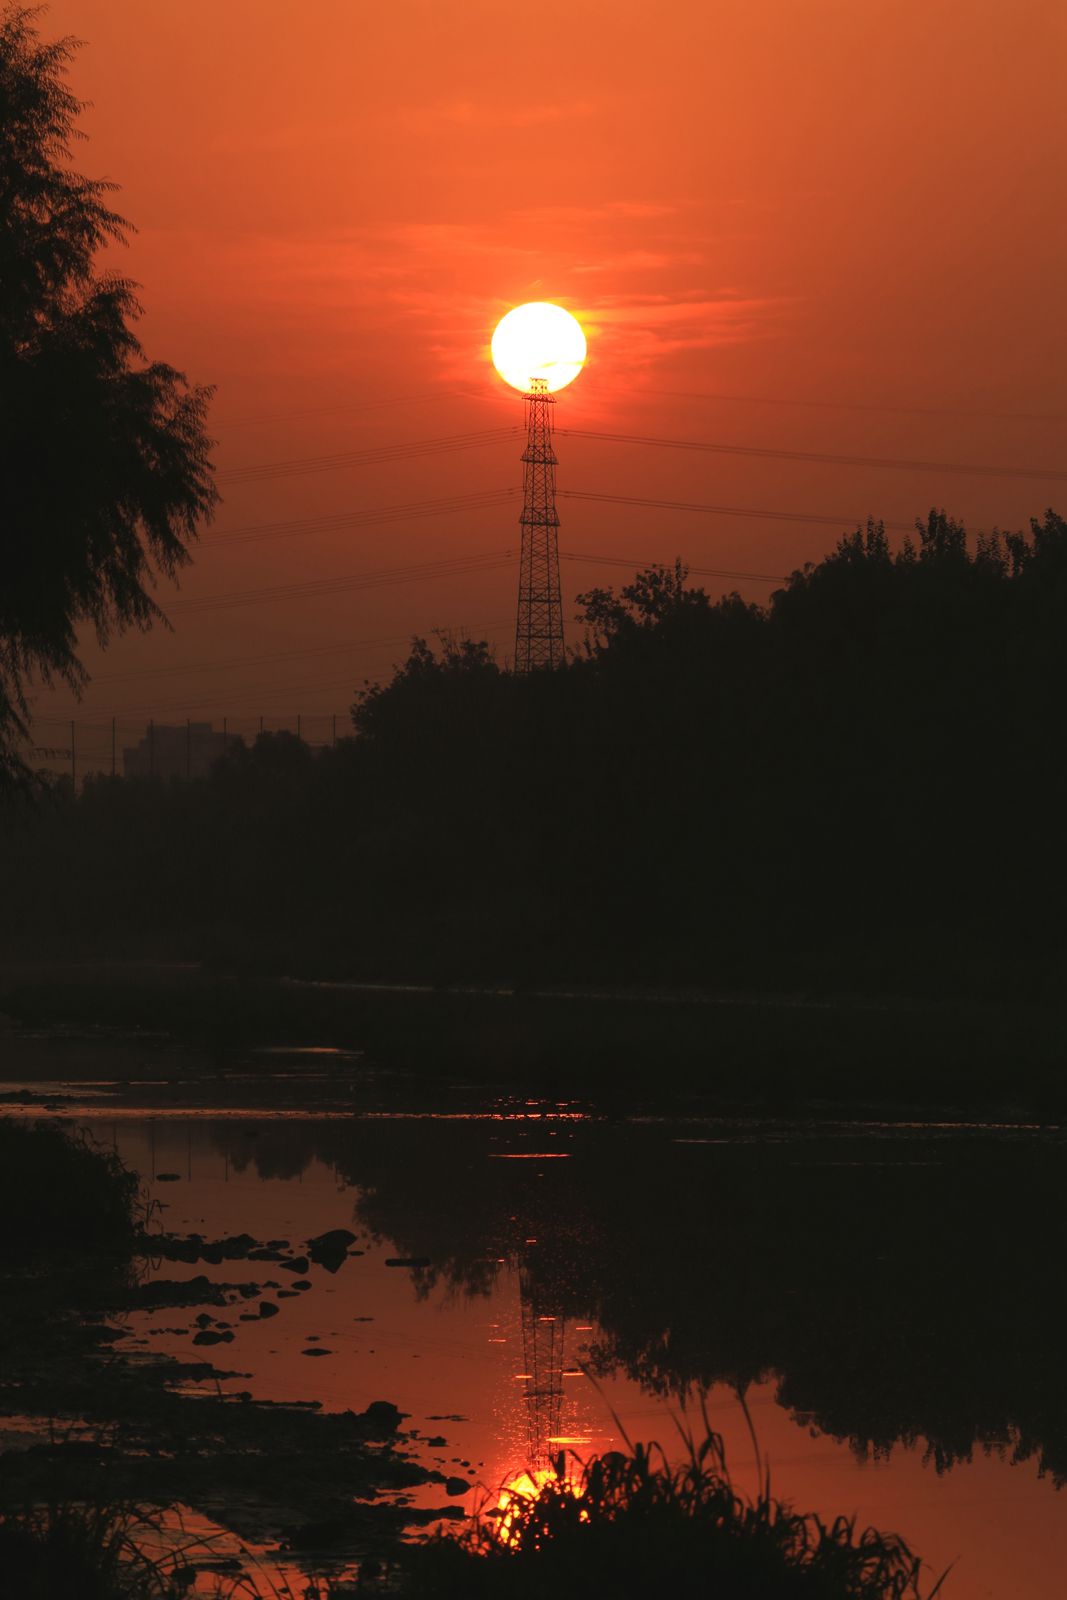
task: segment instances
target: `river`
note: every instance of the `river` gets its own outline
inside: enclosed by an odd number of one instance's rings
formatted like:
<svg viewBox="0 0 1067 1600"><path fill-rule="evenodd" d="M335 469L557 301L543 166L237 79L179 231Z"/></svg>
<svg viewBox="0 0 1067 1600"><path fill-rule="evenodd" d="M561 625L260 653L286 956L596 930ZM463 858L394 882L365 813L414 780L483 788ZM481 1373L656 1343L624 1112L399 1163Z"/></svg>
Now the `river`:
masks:
<svg viewBox="0 0 1067 1600"><path fill-rule="evenodd" d="M755 1486L758 1453L777 1495L831 1519L840 1512L903 1536L935 1575L952 1568L942 1593L951 1600L1047 1600L1067 1566L1067 1521L1060 1483L1067 1474L1067 1392L1061 1360L1063 1227L1067 1150L1058 1128L832 1121L804 1125L685 1114L600 1115L593 1107L461 1090L422 1106L406 1087L377 1081L360 1106L301 1109L296 1058L282 1115L264 1106L263 1084L240 1104L166 1103L108 1079L38 1082L31 1097L9 1073L8 1110L64 1120L115 1150L143 1176L156 1228L212 1240L243 1233L299 1253L313 1237L341 1228L356 1235L344 1259L294 1274L267 1260L151 1261L148 1277L208 1276L228 1285L253 1284L278 1314L226 1309L135 1311L122 1320L119 1349L197 1358L203 1325L225 1335L209 1355L224 1372L221 1387L266 1400L313 1401L334 1412L390 1400L403 1411L412 1454L448 1477L454 1503L469 1511L561 1450L585 1454L654 1438L674 1457L710 1417L739 1488Z"/></svg>

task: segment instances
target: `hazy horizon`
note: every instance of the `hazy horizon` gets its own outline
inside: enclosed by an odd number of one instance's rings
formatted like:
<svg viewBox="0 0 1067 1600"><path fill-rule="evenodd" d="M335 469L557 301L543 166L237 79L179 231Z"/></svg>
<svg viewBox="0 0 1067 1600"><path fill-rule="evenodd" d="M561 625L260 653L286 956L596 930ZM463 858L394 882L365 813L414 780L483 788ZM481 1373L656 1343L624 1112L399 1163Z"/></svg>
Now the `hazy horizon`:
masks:
<svg viewBox="0 0 1067 1600"><path fill-rule="evenodd" d="M481 447L273 474L276 464L522 426L521 402L491 370L487 343L498 316L523 299L555 299L579 316L590 340L588 370L559 397L559 427L797 452L1059 471L1064 397L1062 177L1066 119L1049 69L1064 47L1064 15L1052 4L869 4L672 5L653 19L647 5L547 4L530 19L491 4L398 4L382 14L328 0L311 9L231 0L224 9L169 0L54 0L43 29L84 38L70 81L89 106L73 164L121 185L114 204L137 230L111 264L140 283L145 351L218 388L210 420L224 501L180 585L157 591L175 627L84 650L94 681L79 705L64 690L36 695L37 718L165 720L343 714L359 681L387 673L411 635L468 627L507 655L513 639L518 528L521 440L500 434ZM976 528L1017 527L1065 498L1054 476L996 476L693 452L560 437L561 549L640 563L683 556L691 565L778 575L818 556L868 514L905 526L936 503ZM224 543L226 534L485 492L493 503L377 525L318 527ZM289 586L482 554L501 557L483 570L299 595ZM570 498L569 490L814 515L813 523L684 513ZM626 569L568 560L562 569L567 618L577 590L626 579ZM707 577L706 587L765 599L769 584ZM254 603L197 608L207 597L278 588Z"/></svg>

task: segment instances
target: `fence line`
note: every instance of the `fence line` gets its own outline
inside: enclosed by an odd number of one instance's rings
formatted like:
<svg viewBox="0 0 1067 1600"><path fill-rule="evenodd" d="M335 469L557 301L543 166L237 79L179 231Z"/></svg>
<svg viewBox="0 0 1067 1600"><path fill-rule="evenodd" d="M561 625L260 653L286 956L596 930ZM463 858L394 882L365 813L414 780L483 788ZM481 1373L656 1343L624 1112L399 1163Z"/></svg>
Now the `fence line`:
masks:
<svg viewBox="0 0 1067 1600"><path fill-rule="evenodd" d="M206 775L213 763L238 741L251 745L260 733L290 732L314 750L332 746L352 731L348 711L283 715L256 714L207 718L162 719L115 716L108 718L30 718L30 735L18 752L31 769L69 778L75 789L90 775L177 777L193 778Z"/></svg>

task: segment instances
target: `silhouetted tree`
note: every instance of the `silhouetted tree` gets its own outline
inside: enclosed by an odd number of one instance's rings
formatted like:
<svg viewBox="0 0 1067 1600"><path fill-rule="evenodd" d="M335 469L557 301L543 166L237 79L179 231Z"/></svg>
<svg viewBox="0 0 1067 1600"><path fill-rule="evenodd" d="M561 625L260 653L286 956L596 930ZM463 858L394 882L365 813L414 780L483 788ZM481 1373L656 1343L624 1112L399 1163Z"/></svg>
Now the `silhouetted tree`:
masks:
<svg viewBox="0 0 1067 1600"><path fill-rule="evenodd" d="M162 615L149 592L153 565L169 576L189 558L187 543L216 502L204 425L210 390L189 386L182 374L160 362L146 363L132 325L140 311L130 280L95 266L100 248L122 242L127 225L106 203L114 185L83 177L68 164L80 104L64 79L76 42L68 38L45 43L36 29L37 8L9 4L0 14L0 561L0 772L4 737L18 727L31 674L79 687L85 676L77 652L77 626L90 622L102 642L125 625L149 626Z"/></svg>
<svg viewBox="0 0 1067 1600"><path fill-rule="evenodd" d="M386 682L368 687L354 705L354 736L318 754L288 735L266 735L193 783L90 781L76 797L58 785L43 815L0 846L0 893L12 939L142 947L154 930L165 947L314 973L847 989L1058 993L1066 960L1062 908L1067 892L1067 762L1060 733L1067 682L1067 524L1051 511L1026 534L989 535L970 545L960 524L936 510L895 550L877 522L847 534L823 560L803 567L761 608L730 595L714 601L677 566L641 572L619 592L598 589L582 597L589 647L556 672L519 675L501 670L482 641L419 642Z"/></svg>

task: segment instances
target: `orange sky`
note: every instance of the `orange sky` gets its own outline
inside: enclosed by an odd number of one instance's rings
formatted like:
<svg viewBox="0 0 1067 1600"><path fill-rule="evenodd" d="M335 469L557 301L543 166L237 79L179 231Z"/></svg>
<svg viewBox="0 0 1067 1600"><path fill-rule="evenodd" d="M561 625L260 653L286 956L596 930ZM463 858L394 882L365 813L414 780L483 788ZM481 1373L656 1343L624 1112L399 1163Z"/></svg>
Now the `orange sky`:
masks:
<svg viewBox="0 0 1067 1600"><path fill-rule="evenodd" d="M523 299L556 299L578 313L590 337L590 366L559 402L561 426L803 451L1062 470L1065 401L1064 10L1055 0L554 0L528 8L493 0L151 0L55 0L42 26L86 39L72 83L91 102L77 165L122 184L117 206L138 228L121 266L142 285L146 350L215 385L219 471L520 424L521 404L488 367L487 342L498 316ZM468 623L509 651L517 573L502 566L482 573L173 614L175 634L128 638L86 657L98 676L78 715L161 721L344 712L353 685L402 656L407 634ZM228 483L220 513L182 585L181 600L515 549L518 504L375 526L320 530L210 549L213 536L267 522L327 516L519 484L518 441L506 438L478 449ZM696 453L560 438L560 488L840 517L841 530L869 512L904 523L937 501L977 526L1020 526L1050 503L1067 509L1066 485L1049 477L989 477ZM834 526L562 501L561 549L776 574L822 554L837 536ZM562 568L568 616L575 591L626 573L569 561ZM41 696L40 717L69 715L68 696Z"/></svg>

